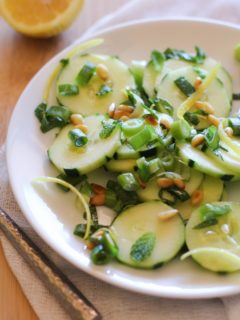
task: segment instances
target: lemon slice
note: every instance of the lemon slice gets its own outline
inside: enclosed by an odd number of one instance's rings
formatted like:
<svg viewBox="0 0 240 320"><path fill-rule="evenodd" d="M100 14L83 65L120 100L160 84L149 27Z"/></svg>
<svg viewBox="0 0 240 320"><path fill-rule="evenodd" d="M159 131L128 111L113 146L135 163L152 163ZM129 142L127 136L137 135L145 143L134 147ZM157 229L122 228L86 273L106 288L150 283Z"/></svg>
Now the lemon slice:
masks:
<svg viewBox="0 0 240 320"><path fill-rule="evenodd" d="M0 10L1 14L5 19L15 30L28 36L41 38L45 38L53 36L59 33L68 27L73 21L81 10L84 0L17 0L0 0Z"/></svg>

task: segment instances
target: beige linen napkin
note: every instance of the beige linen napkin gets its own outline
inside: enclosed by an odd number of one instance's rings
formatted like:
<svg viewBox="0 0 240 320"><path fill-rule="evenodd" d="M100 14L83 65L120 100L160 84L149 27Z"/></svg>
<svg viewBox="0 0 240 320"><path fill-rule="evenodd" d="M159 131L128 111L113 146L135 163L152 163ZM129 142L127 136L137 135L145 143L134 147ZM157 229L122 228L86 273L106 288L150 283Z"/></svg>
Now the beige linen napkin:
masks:
<svg viewBox="0 0 240 320"><path fill-rule="evenodd" d="M174 300L151 297L129 292L104 283L76 269L51 250L36 234L31 228L20 211L14 199L8 180L5 157L5 150L3 146L0 151L0 174L1 178L0 191L0 204L38 245L62 270L80 289L83 293L99 310L102 314L104 319L109 320L118 320L125 319L134 320L140 318L148 320L163 319L175 320L180 319L188 320L192 319L197 320L202 319L211 320L215 319L222 320L228 319L233 320L239 319L240 309L237 304L240 302L240 296L235 296L230 298L192 301ZM205 2L204 0L187 1L185 2L177 0L134 0L130 1L122 0L118 0L115 4L125 4L119 9L114 11L100 20L87 31L88 34L114 24L135 19L146 18L176 16L181 16L179 15L217 18L234 22L240 21L240 3L236 0L225 1L221 0L210 0ZM1 235L2 244L9 264L19 281L26 295L40 319L69 319L69 317L57 302L9 243L4 236ZM101 0L103 7L110 0Z"/></svg>

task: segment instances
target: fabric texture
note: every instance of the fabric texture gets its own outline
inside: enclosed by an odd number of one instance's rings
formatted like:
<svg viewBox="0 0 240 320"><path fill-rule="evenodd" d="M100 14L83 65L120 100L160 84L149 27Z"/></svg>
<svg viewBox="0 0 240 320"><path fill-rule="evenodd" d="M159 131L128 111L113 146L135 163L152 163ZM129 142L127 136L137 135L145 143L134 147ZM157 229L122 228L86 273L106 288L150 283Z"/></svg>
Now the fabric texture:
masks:
<svg viewBox="0 0 240 320"><path fill-rule="evenodd" d="M76 269L60 257L45 244L32 229L24 217L15 201L9 184L6 165L4 145L0 151L0 174L1 178L0 191L0 204L35 242L62 270L79 288L83 293L99 310L105 320L116 320L125 319L134 320L140 318L147 320L164 319L175 320L182 319L186 320L199 319L211 320L215 319L222 320L238 320L240 311L239 296L230 297L222 299L200 300L190 301L166 299L147 296L129 292L102 282ZM95 17L92 9L93 1L89 1L88 10L83 14L88 15L88 26L93 25L86 31L88 35L103 28L127 21L145 18L156 18L174 16L208 17L236 23L240 20L240 3L236 0L210 0L205 3L201 0L182 2L175 0L134 0L130 1L122 0L114 0L115 4L112 8L112 12L95 23ZM69 317L61 307L58 302L49 292L2 234L1 239L5 254L11 268L15 274L32 306L40 319L69 319ZM111 3L106 0L101 0L103 8L106 2Z"/></svg>

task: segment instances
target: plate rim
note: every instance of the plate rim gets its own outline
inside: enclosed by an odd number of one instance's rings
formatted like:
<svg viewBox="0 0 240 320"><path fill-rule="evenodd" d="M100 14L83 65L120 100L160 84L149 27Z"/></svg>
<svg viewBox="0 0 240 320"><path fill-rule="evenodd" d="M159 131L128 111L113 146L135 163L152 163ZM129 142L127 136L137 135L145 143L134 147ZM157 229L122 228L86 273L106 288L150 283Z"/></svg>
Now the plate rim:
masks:
<svg viewBox="0 0 240 320"><path fill-rule="evenodd" d="M59 255L77 268L98 279L110 284L130 291L153 296L177 299L204 299L228 296L236 294L240 292L240 286L232 288L231 286L220 289L216 292L216 289L212 288L204 289L199 289L197 294L195 289L188 289L186 288L173 291L172 289L161 287L161 291L141 287L136 285L135 287L125 282L119 281L119 279L114 279L114 280L103 272L82 266L81 267L66 254L60 251L53 241L49 241L42 231L30 218L24 207L25 207L24 203L18 195L17 186L15 187L13 170L11 170L10 152L11 128L14 122L16 110L21 103L21 100L28 90L30 85L33 83L40 73L45 71L51 65L77 44L81 42L101 36L103 38L105 34L130 27L140 25L160 23L184 23L207 24L236 30L240 30L240 25L233 23L214 19L204 18L178 17L167 17L169 18L140 19L118 24L111 27L104 28L99 31L92 34L86 34L76 40L71 44L56 54L46 63L39 70L28 83L22 92L15 105L8 126L6 142L6 153L7 167L10 183L15 199L28 223L32 226L33 229L47 245Z"/></svg>

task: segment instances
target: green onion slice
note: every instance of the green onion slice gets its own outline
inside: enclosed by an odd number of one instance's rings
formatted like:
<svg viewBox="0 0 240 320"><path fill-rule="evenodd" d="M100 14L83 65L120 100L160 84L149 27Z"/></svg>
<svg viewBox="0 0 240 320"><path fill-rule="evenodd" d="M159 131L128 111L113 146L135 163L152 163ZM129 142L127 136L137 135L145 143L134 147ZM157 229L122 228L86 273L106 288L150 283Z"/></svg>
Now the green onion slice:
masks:
<svg viewBox="0 0 240 320"><path fill-rule="evenodd" d="M77 84L84 87L85 86L86 86L91 79L94 74L96 69L96 65L90 62L87 62L82 68L78 74L76 78L76 80Z"/></svg>

